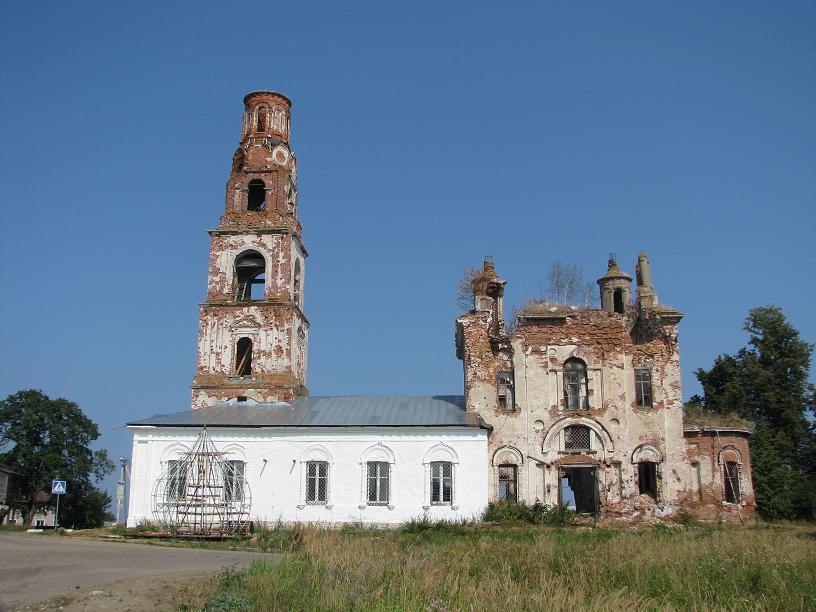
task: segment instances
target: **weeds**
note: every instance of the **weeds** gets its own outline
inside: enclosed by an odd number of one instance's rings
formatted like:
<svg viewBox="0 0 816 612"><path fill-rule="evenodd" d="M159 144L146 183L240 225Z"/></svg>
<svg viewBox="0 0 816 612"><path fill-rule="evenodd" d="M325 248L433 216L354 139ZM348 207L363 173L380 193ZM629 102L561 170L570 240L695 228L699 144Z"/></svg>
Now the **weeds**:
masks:
<svg viewBox="0 0 816 612"><path fill-rule="evenodd" d="M246 570L221 574L187 609L210 610L444 610L513 609L517 610L564 609L616 610L663 609L770 609L803 610L816 609L816 542L804 536L813 528L745 529L680 527L676 529L661 527L636 531L554 529L546 526L530 526L527 512L502 507L501 517L522 515L514 524L488 526L469 523L452 524L426 520L412 521L399 530L379 531L366 528L332 529L309 527L292 530L298 545L279 562L256 562Z"/></svg>
<svg viewBox="0 0 816 612"><path fill-rule="evenodd" d="M484 514L483 520L489 522L503 523L514 522L525 522L537 525L558 526L562 527L572 525L576 523L578 516L575 512L564 506L558 506L548 507L537 502L531 505L522 502L508 501L490 502Z"/></svg>

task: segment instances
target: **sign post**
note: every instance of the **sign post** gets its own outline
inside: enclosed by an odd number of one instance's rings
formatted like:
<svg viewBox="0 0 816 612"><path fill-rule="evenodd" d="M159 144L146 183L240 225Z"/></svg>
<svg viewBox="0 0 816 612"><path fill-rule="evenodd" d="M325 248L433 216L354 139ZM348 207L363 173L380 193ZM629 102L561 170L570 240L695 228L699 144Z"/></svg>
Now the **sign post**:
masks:
<svg viewBox="0 0 816 612"><path fill-rule="evenodd" d="M66 481L56 480L52 480L52 494L57 494L57 499L55 515L55 521L54 528L56 529L58 526L58 520L59 506L60 496L66 493L67 489L66 485Z"/></svg>

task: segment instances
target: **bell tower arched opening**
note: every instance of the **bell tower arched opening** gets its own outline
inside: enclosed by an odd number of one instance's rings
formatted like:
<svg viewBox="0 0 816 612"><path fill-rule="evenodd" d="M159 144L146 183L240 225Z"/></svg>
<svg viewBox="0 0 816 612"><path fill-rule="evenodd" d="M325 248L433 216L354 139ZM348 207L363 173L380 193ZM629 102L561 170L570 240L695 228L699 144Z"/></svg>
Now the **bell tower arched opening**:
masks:
<svg viewBox="0 0 816 612"><path fill-rule="evenodd" d="M265 287L265 259L258 251L252 250L242 252L236 259L235 266L235 278L236 284L235 301L259 301L264 299Z"/></svg>

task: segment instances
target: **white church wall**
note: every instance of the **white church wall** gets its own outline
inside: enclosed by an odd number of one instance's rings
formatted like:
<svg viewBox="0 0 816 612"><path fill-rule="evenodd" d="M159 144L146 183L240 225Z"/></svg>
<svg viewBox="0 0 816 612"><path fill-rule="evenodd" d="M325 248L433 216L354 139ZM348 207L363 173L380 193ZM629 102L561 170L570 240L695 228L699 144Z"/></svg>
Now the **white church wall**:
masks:
<svg viewBox="0 0 816 612"><path fill-rule="evenodd" d="M487 431L475 428L405 428L244 429L232 428L210 428L207 432L228 460L245 460L245 477L252 495L251 519L264 522L294 522L395 524L422 517L453 520L480 516L487 502ZM152 495L155 482L160 478L169 460L176 459L195 442L200 430L196 428L146 427L133 426L134 433L130 495L127 524L132 527L146 521L153 521ZM389 505L370 505L366 503L365 473L367 461L386 461L391 464ZM328 498L325 504L310 504L305 501L306 462L312 459L329 461ZM453 499L450 505L434 505L430 499L430 464L433 460L453 462Z"/></svg>

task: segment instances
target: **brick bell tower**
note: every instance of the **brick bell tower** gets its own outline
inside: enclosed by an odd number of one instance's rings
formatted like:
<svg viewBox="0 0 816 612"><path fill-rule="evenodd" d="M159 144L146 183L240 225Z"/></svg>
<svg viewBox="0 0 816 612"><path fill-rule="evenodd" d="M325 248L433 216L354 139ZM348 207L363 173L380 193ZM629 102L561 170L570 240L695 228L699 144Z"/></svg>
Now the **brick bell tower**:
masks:
<svg viewBox="0 0 816 612"><path fill-rule="evenodd" d="M306 252L301 237L301 226L297 218L297 191L296 158L289 145L291 100L277 92L257 91L245 96L241 141L232 159L232 168L227 184L225 209L217 228L209 231L211 237L207 297L200 307L197 366L192 386L192 407L196 409L222 402L289 402L299 395L306 395L308 322L303 313L303 294Z"/></svg>

